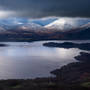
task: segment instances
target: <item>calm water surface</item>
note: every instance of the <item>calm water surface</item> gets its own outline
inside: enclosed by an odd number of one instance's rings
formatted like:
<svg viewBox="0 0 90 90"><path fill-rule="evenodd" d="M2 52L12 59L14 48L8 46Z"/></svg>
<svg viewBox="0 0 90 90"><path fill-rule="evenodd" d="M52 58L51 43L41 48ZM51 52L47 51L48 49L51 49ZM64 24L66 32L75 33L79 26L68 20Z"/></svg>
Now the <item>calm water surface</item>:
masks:
<svg viewBox="0 0 90 90"><path fill-rule="evenodd" d="M78 55L82 50L81 50L77 48L68 49L60 48L54 48L44 47L42 44L46 42L50 42L48 41L41 41L37 42L30 43L24 42L2 42L9 45L10 46L5 47L0 47L0 79L25 79L30 78L43 77L52 76L50 75L50 71L51 71L71 62L74 62L77 61L73 58ZM71 42L81 43L90 42L90 41L73 41ZM56 42L65 42L63 41L53 41Z"/></svg>

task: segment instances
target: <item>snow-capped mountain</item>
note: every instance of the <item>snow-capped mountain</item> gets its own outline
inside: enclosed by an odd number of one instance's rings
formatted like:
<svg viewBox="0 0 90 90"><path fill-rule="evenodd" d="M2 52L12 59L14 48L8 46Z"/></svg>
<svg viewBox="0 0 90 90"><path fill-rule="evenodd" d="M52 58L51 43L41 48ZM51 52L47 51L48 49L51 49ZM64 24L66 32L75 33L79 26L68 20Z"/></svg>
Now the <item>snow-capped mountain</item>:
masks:
<svg viewBox="0 0 90 90"><path fill-rule="evenodd" d="M18 18L13 18L3 19L1 20L0 18L0 40L3 41L25 41L32 40L30 41L37 40L63 40L67 39L65 40L74 39L76 40L81 39L90 39L90 19L88 18L70 18L54 17L47 17L49 18L34 19Z"/></svg>
<svg viewBox="0 0 90 90"><path fill-rule="evenodd" d="M57 20L59 18L57 17L44 17L46 18L34 19L33 19L29 21L40 25L43 26L47 25Z"/></svg>
<svg viewBox="0 0 90 90"><path fill-rule="evenodd" d="M6 30L2 27L0 27L0 32L5 32Z"/></svg>
<svg viewBox="0 0 90 90"><path fill-rule="evenodd" d="M59 18L59 19L45 26L45 28L57 30L66 31L76 28L78 28L90 22L90 19L82 18Z"/></svg>
<svg viewBox="0 0 90 90"><path fill-rule="evenodd" d="M26 27L29 29L35 29L35 28L39 29L40 26L40 30L42 28L44 28L44 26L51 23L56 20L57 20L57 17L45 17L47 18L34 19L20 18L10 18L4 19L0 19L0 26L6 29L6 30L18 28L16 27L23 27L21 26Z"/></svg>
<svg viewBox="0 0 90 90"><path fill-rule="evenodd" d="M26 19L18 18L8 18L6 19L0 19L0 26L6 29L6 30L11 29L12 29L23 24L28 23Z"/></svg>
<svg viewBox="0 0 90 90"><path fill-rule="evenodd" d="M16 28L18 30L26 30L24 31L33 30L46 30L44 27L38 24L32 23L28 23L30 24L25 24L21 25Z"/></svg>
<svg viewBox="0 0 90 90"><path fill-rule="evenodd" d="M90 28L90 22L86 24L81 26L81 28L88 28L86 29Z"/></svg>
<svg viewBox="0 0 90 90"><path fill-rule="evenodd" d="M4 19L0 19L0 27L1 27L6 30L15 30L16 29L21 30L19 29L24 30L57 30L65 32L66 31L72 30L78 28L88 27L88 24L86 27L86 24L90 23L90 19L88 18L69 18L55 17L44 17L46 18L34 19L20 18L12 18Z"/></svg>

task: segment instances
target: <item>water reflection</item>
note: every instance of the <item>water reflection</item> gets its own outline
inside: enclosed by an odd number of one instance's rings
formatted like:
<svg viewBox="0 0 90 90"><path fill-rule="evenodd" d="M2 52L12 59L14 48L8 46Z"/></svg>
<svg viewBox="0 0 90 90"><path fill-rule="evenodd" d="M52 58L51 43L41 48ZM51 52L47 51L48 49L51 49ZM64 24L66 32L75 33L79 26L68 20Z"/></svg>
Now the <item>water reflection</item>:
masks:
<svg viewBox="0 0 90 90"><path fill-rule="evenodd" d="M78 55L81 50L80 50L76 48L69 49L59 48L50 48L42 46L42 45L45 41L43 42L25 43L21 42L22 43L16 42L18 43L14 42L15 43L11 42L6 43L10 45L11 46L5 47L0 47L0 79L14 79L31 78L40 77L49 76L50 74L49 72L57 68L59 68L64 65L68 63L76 61L73 57Z"/></svg>

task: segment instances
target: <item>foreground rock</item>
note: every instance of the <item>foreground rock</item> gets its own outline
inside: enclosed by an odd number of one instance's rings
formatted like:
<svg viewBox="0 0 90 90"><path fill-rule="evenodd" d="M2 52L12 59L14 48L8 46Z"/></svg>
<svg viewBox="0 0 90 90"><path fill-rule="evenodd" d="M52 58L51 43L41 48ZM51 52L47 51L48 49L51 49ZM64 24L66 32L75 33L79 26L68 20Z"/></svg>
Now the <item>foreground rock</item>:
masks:
<svg viewBox="0 0 90 90"><path fill-rule="evenodd" d="M69 49L67 48L78 48L84 50L90 50L90 43L85 43L79 44L70 42L58 43L52 42L48 42L50 43L45 43L42 45L49 47L54 47L65 48Z"/></svg>

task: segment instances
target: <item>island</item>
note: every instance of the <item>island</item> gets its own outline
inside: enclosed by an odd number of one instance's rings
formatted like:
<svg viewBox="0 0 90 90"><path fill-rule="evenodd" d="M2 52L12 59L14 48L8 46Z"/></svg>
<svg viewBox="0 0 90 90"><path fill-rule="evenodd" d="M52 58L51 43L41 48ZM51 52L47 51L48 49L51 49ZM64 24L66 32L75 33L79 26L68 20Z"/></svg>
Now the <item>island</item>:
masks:
<svg viewBox="0 0 90 90"><path fill-rule="evenodd" d="M5 47L9 45L6 44L0 44L0 47Z"/></svg>
<svg viewBox="0 0 90 90"><path fill-rule="evenodd" d="M88 50L89 52L90 48L90 43L77 43L67 42L61 43L51 42L47 42L49 43L45 43L42 45L48 47L52 47L65 48L67 49L72 48L78 48L82 50Z"/></svg>

